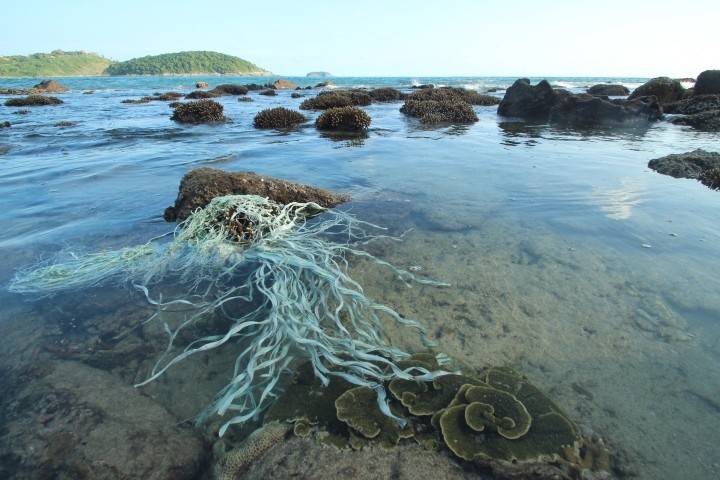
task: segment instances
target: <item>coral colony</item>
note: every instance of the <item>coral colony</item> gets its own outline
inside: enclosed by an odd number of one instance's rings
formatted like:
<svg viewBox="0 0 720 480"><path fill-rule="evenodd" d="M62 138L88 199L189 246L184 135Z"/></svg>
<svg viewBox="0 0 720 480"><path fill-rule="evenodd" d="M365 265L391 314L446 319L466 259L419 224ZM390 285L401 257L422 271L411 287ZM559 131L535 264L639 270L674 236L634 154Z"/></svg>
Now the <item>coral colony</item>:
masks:
<svg viewBox="0 0 720 480"><path fill-rule="evenodd" d="M229 426L255 418L275 400L278 381L300 359L310 360L315 377L327 386L333 377L374 390L379 409L400 424L405 422L390 411L383 383L396 379L431 381L448 373L440 369L445 360L440 354L436 368L401 362L411 355L381 340L383 317L417 330L427 345L422 325L405 318L388 306L373 302L364 295L361 286L346 274L348 256L359 256L389 269L403 281L437 285L442 283L416 279L410 272L398 269L355 246L380 238L367 232L378 227L360 221L346 213L327 210L314 203L279 204L260 196L232 195L214 198L206 208L198 210L178 227L171 242L151 241L145 245L89 255L71 255L69 259L19 272L9 286L13 292L49 295L60 291L85 289L110 284L133 284L158 309L150 319L162 320L170 338L166 355L157 362L149 378L137 386L153 381L173 365L194 354L234 342L238 351L232 378L199 417L199 422L214 413L234 415L220 429L221 436ZM178 356L169 355L180 332L189 327L214 325L219 315L226 330L194 340ZM171 299L152 295L162 281L183 284L184 295ZM170 327L166 317L179 307L190 308L179 325Z"/></svg>

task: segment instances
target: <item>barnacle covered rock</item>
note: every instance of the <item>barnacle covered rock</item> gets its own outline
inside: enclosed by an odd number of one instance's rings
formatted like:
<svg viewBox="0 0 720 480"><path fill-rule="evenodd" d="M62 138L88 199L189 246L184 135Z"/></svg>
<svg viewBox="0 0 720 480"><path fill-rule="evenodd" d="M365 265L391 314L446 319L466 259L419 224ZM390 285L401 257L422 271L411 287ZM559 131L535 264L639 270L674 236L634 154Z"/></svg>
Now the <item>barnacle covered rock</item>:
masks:
<svg viewBox="0 0 720 480"><path fill-rule="evenodd" d="M288 128L294 125L305 122L307 118L299 112L283 107L275 107L277 108L266 109L259 112L254 118L253 125L257 128Z"/></svg>
<svg viewBox="0 0 720 480"><path fill-rule="evenodd" d="M223 115L223 106L219 103L210 99L205 99L192 102L182 103L175 109L171 119L180 123L190 123L194 124L207 123L225 122L230 119Z"/></svg>
<svg viewBox="0 0 720 480"><path fill-rule="evenodd" d="M351 106L331 108L322 113L316 120L316 127L320 130L330 130L352 132L362 131L368 128L371 122L370 116L363 110L357 107Z"/></svg>
<svg viewBox="0 0 720 480"><path fill-rule="evenodd" d="M708 187L715 190L720 190L720 167L716 167L704 171L698 176L699 181Z"/></svg>

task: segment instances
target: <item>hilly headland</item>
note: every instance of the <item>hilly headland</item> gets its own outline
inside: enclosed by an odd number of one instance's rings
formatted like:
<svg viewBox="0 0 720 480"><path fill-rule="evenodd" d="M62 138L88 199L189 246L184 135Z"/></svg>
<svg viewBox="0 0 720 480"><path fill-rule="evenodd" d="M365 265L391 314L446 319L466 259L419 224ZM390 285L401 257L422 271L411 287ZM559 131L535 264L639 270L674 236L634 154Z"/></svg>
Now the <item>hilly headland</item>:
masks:
<svg viewBox="0 0 720 480"><path fill-rule="evenodd" d="M37 53L25 56L0 56L0 77L51 77L108 75L112 76L133 75L237 75L260 76L273 75L271 72L239 57L210 51L188 51L135 58L121 62L116 62L96 53L81 51L68 52L60 50L55 50L49 53Z"/></svg>

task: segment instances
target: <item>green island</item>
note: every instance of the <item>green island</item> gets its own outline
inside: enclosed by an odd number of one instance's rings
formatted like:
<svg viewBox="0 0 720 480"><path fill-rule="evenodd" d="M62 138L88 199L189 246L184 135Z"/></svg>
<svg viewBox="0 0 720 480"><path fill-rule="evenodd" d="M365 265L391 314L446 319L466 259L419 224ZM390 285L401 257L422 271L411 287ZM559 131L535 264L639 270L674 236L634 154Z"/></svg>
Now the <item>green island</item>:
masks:
<svg viewBox="0 0 720 480"><path fill-rule="evenodd" d="M133 75L175 75L212 74L272 76L272 73L242 58L210 51L190 51L141 57L122 62L115 62L98 54L81 51L68 52L60 50L55 50L49 53L37 53L25 56L0 56L0 77L52 77L108 75L112 76Z"/></svg>
<svg viewBox="0 0 720 480"><path fill-rule="evenodd" d="M113 61L98 54L81 51L70 51L55 50L49 53L37 53L26 56L0 56L0 77L43 77L66 76L86 76L101 75Z"/></svg>
<svg viewBox="0 0 720 480"><path fill-rule="evenodd" d="M188 74L214 74L237 75L272 75L272 73L242 58L210 51L188 51L184 52L164 54L153 56L147 56L113 64L107 67L104 73L111 75L165 75Z"/></svg>

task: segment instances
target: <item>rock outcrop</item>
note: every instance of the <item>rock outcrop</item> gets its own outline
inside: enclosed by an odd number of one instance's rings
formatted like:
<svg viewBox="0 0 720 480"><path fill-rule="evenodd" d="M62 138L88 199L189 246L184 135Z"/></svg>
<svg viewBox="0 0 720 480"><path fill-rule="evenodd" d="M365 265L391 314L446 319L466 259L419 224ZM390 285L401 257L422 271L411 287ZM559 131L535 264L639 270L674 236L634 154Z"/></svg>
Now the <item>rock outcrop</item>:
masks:
<svg viewBox="0 0 720 480"><path fill-rule="evenodd" d="M668 77L658 77L650 80L633 91L628 98L630 100L637 99L641 99L642 97L655 96L657 101L661 106L673 102L683 99L686 94L686 90L679 81Z"/></svg>
<svg viewBox="0 0 720 480"><path fill-rule="evenodd" d="M673 154L663 157L655 159L649 161L648 167L662 174L671 176L675 178L690 178L697 179L703 171L709 170L720 167L720 153L714 152L709 152L702 149L697 149L693 151L679 154Z"/></svg>
<svg viewBox="0 0 720 480"><path fill-rule="evenodd" d="M527 79L518 79L507 91L498 108L498 115L518 117L527 120L585 127L610 124L640 124L655 121L661 117L661 110L655 96L646 96L641 100L609 99L587 94L574 94L564 89L553 89L545 79L533 87Z"/></svg>
<svg viewBox="0 0 720 480"><path fill-rule="evenodd" d="M563 90L559 92L552 88L547 80L543 80L533 87L528 79L522 78L515 81L512 86L507 89L504 97L498 107L497 113L502 116L519 117L528 120L546 121L550 115L550 110L562 99L572 94Z"/></svg>
<svg viewBox="0 0 720 480"><path fill-rule="evenodd" d="M645 101L635 100L607 100L587 94L569 96L551 109L549 120L550 123L585 127L589 126L613 124L644 124L658 120L661 116L661 110L657 102L652 101L653 97L645 97Z"/></svg>
<svg viewBox="0 0 720 480"><path fill-rule="evenodd" d="M629 95L630 91L626 86L619 84L597 84L587 89L586 92L589 94L597 96L625 96Z"/></svg>
<svg viewBox="0 0 720 480"><path fill-rule="evenodd" d="M698 75L694 88L694 95L716 94L720 94L720 70L706 70Z"/></svg>

